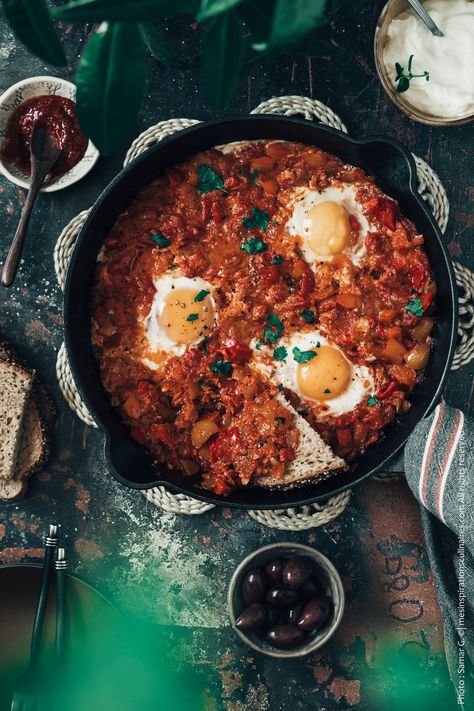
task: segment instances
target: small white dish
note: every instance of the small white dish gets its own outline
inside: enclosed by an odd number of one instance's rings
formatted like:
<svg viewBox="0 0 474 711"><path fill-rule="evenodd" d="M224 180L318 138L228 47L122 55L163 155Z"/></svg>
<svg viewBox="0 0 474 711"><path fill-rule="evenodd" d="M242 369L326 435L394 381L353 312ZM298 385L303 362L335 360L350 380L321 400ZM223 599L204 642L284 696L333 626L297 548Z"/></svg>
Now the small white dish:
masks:
<svg viewBox="0 0 474 711"><path fill-rule="evenodd" d="M75 101L76 89L74 84L61 78L48 76L38 76L25 79L13 85L0 96L0 144L5 139L7 122L12 112L24 101L35 96L58 95ZM68 187L83 178L93 167L99 156L98 150L89 139L86 152L81 160L68 172L44 186L40 192L53 192ZM22 173L16 166L5 162L0 157L0 172L12 182L24 188L29 188L29 178Z"/></svg>

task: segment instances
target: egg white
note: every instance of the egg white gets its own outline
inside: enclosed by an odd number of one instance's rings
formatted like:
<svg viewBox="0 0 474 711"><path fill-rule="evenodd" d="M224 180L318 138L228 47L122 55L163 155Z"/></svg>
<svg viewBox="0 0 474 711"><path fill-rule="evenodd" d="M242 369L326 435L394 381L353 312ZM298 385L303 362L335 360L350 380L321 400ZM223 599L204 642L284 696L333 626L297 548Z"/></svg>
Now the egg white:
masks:
<svg viewBox="0 0 474 711"><path fill-rule="evenodd" d="M159 322L168 296L175 290L184 288L198 291L205 290L211 292L211 287L207 281L199 277L187 278L178 270L174 270L161 275L158 279L154 280L155 292L149 313L143 320L143 331L149 351L154 354L164 354L180 356L184 354L186 350L196 345L203 340L204 334L188 344L179 344L169 338L167 334L160 326ZM144 357L141 362L153 369L157 369L160 365L149 358ZM216 313L216 308L212 293L206 296L211 302L214 313Z"/></svg>
<svg viewBox="0 0 474 711"><path fill-rule="evenodd" d="M333 259L333 255L319 255L314 252L309 245L308 240L311 234L311 222L308 218L309 211L317 204L327 201L331 201L341 204L349 215L354 215L361 226L357 243L349 246L342 252L356 265L360 264L366 254L365 238L369 230L369 224L362 211L361 205L357 202L355 188L351 185L344 185L340 187L330 187L320 192L306 188L298 188L292 191L290 205L292 209L292 214L286 225L286 230L290 236L301 236L301 250L304 258L310 265L316 262L329 261Z"/></svg>
<svg viewBox="0 0 474 711"><path fill-rule="evenodd" d="M351 381L348 389L340 395L332 399L319 402L305 395L300 389L297 378L297 369L298 365L292 353L293 348L298 347L301 351L312 350L317 351L318 346L330 346L342 352L341 349L316 330L305 332L296 332L288 337L282 337L273 347L263 346L257 349L257 340L252 341L251 346L254 351L253 366L262 373L275 385L280 384L297 394L303 402L320 404L316 417L321 421L353 411L358 404L375 392L374 379L369 368L353 363L346 358L351 368ZM288 352L285 361L276 361L273 357L274 349L280 346L284 346Z"/></svg>

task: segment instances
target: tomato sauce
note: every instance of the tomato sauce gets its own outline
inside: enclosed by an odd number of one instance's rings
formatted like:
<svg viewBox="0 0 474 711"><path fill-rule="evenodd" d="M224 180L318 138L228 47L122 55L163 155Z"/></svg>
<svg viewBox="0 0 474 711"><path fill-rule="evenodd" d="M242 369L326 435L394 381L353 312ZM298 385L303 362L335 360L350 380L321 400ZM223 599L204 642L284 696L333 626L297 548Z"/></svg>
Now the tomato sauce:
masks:
<svg viewBox="0 0 474 711"><path fill-rule="evenodd" d="M141 191L118 220L104 242L98 264L92 302L93 337L104 386L134 438L148 447L159 461L190 475L199 474L204 486L222 494L265 475L282 476L298 447L298 433L290 413L278 402L279 382L271 382L251 366L253 351L249 345L264 334L269 317L282 324L285 335L309 329L303 314L312 313L312 324L353 363L369 366L373 375L375 392L349 412L321 420L319 405L285 388L284 395L340 457L349 462L380 437L385 426L410 408L408 396L421 378L430 350L435 288L422 239L415 226L401 215L397 204L386 196L364 172L319 149L295 143L260 141L247 143L232 151L209 150L166 172ZM317 192L339 183L353 187L360 208L372 227L365 239L366 256L358 266L342 253L310 267L303 257L299 240L288 236L285 226L291 215L289 190L305 187ZM205 339L180 357L171 355L162 368L151 369L143 363L144 323L155 294L154 280L174 268L186 277L201 277L211 284L217 307L217 320ZM204 429L213 433L203 445L196 447L193 426L205 418ZM351 240L357 240L360 228L357 218L350 216ZM231 364L225 373L211 370L216 361ZM161 234L161 245L151 238Z"/></svg>
<svg viewBox="0 0 474 711"><path fill-rule="evenodd" d="M31 171L30 154L30 146L33 127L37 124L44 126L50 136L62 152L51 172L51 177L56 178L62 176L70 170L83 158L88 146L88 140L81 130L76 115L74 102L67 98L57 95L34 96L24 101L13 111L8 120L6 128L6 137L1 147L1 155L3 160L13 164L25 175L30 175Z"/></svg>

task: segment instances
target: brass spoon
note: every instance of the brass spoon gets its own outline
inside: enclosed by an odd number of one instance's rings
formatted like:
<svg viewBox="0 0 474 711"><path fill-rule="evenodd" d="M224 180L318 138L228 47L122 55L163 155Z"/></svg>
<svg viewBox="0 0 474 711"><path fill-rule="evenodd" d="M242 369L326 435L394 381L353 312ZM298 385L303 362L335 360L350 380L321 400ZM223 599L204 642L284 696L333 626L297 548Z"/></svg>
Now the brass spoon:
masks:
<svg viewBox="0 0 474 711"><path fill-rule="evenodd" d="M46 128L37 124L33 128L30 145L31 167L31 177L29 191L21 215L19 223L2 270L2 285L8 287L13 283L17 270L30 217L37 195L51 170L61 154L62 149L58 148L47 132Z"/></svg>

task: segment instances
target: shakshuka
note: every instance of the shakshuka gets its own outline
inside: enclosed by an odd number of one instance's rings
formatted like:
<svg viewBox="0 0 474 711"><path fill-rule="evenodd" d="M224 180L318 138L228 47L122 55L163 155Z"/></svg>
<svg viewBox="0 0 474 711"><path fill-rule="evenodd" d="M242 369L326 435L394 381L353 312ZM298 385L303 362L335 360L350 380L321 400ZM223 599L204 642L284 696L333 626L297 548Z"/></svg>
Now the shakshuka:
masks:
<svg viewBox="0 0 474 711"><path fill-rule="evenodd" d="M150 449L157 461L190 476L200 476L203 486L220 494L258 481L259 476L283 477L287 463L294 459L300 436L292 415L282 404L281 394L347 463L381 437L384 427L410 409L409 394L420 380L430 354L435 288L422 237L391 198L387 197L364 172L317 148L297 143L268 140L236 143L205 151L161 175L138 194L107 236L99 256L92 299L92 332L103 384L133 438Z"/></svg>

